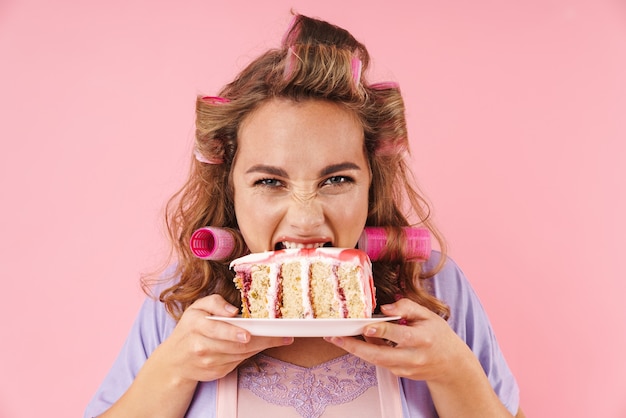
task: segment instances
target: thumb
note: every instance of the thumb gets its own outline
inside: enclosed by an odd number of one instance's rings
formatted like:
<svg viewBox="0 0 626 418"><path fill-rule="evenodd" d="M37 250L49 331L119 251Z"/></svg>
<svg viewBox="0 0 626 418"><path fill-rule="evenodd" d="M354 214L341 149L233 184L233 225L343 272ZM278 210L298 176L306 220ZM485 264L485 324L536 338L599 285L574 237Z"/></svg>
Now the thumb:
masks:
<svg viewBox="0 0 626 418"><path fill-rule="evenodd" d="M229 303L219 294L213 294L201 298L195 301L189 308L202 311L209 315L230 317L234 316L239 312L239 308Z"/></svg>
<svg viewBox="0 0 626 418"><path fill-rule="evenodd" d="M428 319L435 314L427 308L407 298L403 298L393 303L384 305L380 307L382 313L387 316L401 316L404 321L415 321Z"/></svg>

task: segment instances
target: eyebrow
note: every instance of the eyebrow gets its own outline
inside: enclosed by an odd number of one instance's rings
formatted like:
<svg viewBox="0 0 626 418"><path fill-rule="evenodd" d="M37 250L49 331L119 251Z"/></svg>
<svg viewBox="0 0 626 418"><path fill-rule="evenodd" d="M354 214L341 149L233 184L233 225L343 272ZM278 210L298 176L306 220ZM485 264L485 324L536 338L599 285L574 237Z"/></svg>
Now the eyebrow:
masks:
<svg viewBox="0 0 626 418"><path fill-rule="evenodd" d="M337 164L330 165L321 170L320 175L323 176L327 175L341 171L350 170L362 170L357 164L350 162L345 162Z"/></svg>
<svg viewBox="0 0 626 418"><path fill-rule="evenodd" d="M280 168L273 166L261 164L258 164L253 166L246 170L246 174L253 173L263 173L283 177L288 177L287 172Z"/></svg>
<svg viewBox="0 0 626 418"><path fill-rule="evenodd" d="M246 174L258 172L256 173L264 173L269 175L273 175L282 177L287 178L289 177L287 173L284 169L277 167L269 165L262 164L258 164L253 166L246 170ZM350 162L344 162L337 164L333 164L323 168L320 172L320 176L324 176L341 171L348 170L362 170L357 164Z"/></svg>

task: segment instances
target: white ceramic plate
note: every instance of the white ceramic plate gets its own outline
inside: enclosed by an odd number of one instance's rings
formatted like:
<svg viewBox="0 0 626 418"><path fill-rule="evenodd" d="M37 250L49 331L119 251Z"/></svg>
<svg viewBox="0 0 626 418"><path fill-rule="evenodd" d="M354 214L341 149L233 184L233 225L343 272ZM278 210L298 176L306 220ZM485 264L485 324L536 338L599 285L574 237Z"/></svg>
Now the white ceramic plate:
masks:
<svg viewBox="0 0 626 418"><path fill-rule="evenodd" d="M261 336L290 337L317 337L350 336L361 335L362 331L365 326L373 323L398 320L401 316L389 316L375 315L371 318L357 319L348 318L344 319L328 319L324 318L314 319L266 319L234 317L225 317L209 316L207 318L226 322L248 330L252 335Z"/></svg>

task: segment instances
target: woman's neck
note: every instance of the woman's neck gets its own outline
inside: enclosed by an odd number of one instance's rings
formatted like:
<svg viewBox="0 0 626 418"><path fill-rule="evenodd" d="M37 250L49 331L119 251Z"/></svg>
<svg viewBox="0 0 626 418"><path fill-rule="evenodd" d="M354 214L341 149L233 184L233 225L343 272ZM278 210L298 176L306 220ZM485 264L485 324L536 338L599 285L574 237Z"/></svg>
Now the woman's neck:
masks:
<svg viewBox="0 0 626 418"><path fill-rule="evenodd" d="M310 368L326 362L346 354L345 350L327 342L321 338L295 338L293 343L288 346L281 346L268 349L263 352L266 355L277 359L286 362L302 367Z"/></svg>

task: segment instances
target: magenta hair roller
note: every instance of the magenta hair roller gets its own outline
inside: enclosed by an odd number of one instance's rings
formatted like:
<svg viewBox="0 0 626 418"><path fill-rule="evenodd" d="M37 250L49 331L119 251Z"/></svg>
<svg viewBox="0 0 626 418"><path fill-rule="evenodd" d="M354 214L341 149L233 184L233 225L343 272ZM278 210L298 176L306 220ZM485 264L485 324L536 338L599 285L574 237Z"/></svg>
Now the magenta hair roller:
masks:
<svg viewBox="0 0 626 418"><path fill-rule="evenodd" d="M402 227L405 237L405 248L402 257L411 261L424 261L429 258L431 251L430 231L425 228L409 227ZM378 260L386 245L388 237L385 227L366 227L360 237L357 246L369 256L372 261Z"/></svg>
<svg viewBox="0 0 626 418"><path fill-rule="evenodd" d="M193 254L200 259L209 260L225 260L232 256L236 246L236 240L233 234L235 231L220 227L203 227L193 233L190 240L190 247ZM417 261L424 261L429 258L431 251L430 231L426 228L402 227L405 237L404 252L400 255L404 260ZM386 245L388 237L385 227L365 227L358 241L357 248L366 253L372 261L378 261Z"/></svg>
<svg viewBox="0 0 626 418"><path fill-rule="evenodd" d="M190 241L190 247L193 254L200 259L209 260L224 260L231 256L235 248L235 238L230 231L224 228L216 227L204 227L195 231L192 235Z"/></svg>

